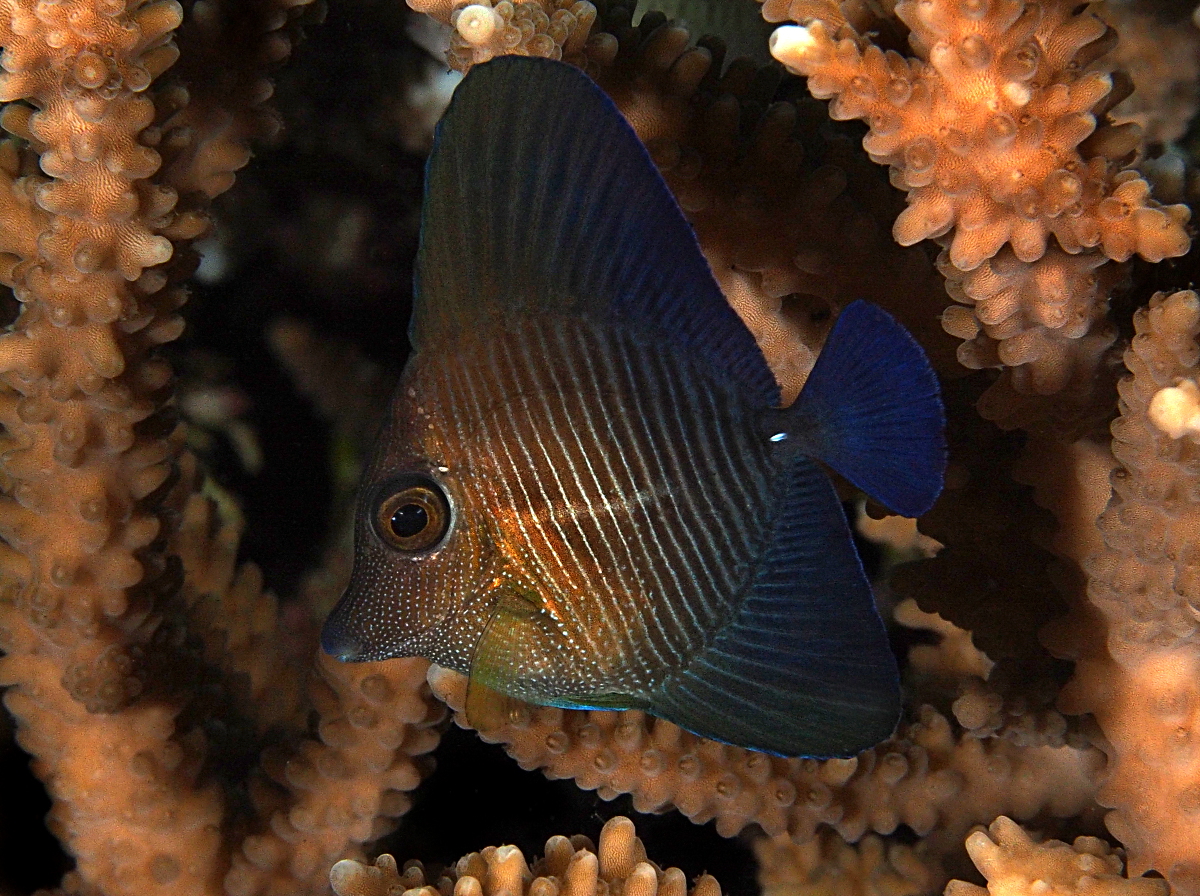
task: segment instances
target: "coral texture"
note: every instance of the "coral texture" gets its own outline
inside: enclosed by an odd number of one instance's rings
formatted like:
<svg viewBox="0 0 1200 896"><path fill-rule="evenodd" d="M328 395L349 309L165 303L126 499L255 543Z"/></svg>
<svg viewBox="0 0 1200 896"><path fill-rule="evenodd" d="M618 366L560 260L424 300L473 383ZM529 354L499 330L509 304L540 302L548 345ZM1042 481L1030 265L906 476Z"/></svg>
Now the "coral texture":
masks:
<svg viewBox="0 0 1200 896"><path fill-rule="evenodd" d="M1067 712L1092 712L1104 733L1109 762L1100 802L1113 808L1107 824L1128 850L1130 868L1135 874L1155 867L1184 892L1200 889L1199 829L1192 807L1200 787L1200 697L1195 686L1200 669L1200 544L1195 536L1200 526L1200 440L1186 431L1173 435L1151 421L1150 409L1160 392L1196 376L1200 363L1200 298L1191 291L1157 295L1134 316L1137 333L1125 357L1130 373L1121 383L1121 414L1113 424L1112 497L1097 524L1104 544L1084 561L1088 576L1087 603L1074 611L1099 613L1103 639L1087 639L1065 627L1051 645L1076 661L1076 671L1060 702Z"/></svg>
<svg viewBox="0 0 1200 896"><path fill-rule="evenodd" d="M949 261L962 271L973 270L1008 242L1019 260L1032 263L1044 254L1051 234L1067 253L1099 246L1109 258L1124 261L1135 253L1154 262L1186 250L1186 207L1161 207L1150 198L1144 181L1118 163L1130 150L1118 129L1097 128L1096 115L1113 90L1110 76L1089 66L1106 48L1104 21L1070 3L1027 4L1021 0L900 0L894 14L910 29L909 42L920 62L882 51L837 21L835 3L828 1L830 19L808 10L809 25L782 27L772 37L772 51L783 63L809 77L809 89L820 98L836 97L829 109L835 118L863 118L872 125L863 145L874 160L892 167L894 184L909 192L907 210L897 219L893 233L902 245L954 233L949 239ZM796 18L785 0L764 3L764 15L770 19Z"/></svg>
<svg viewBox="0 0 1200 896"><path fill-rule="evenodd" d="M546 843L544 857L530 864L519 849L513 846L490 847L463 857L440 878L428 880L420 862L408 862L401 873L392 855L382 853L371 866L347 859L335 864L329 875L336 896L379 896L431 887L444 896L551 896L601 896L606 893L630 896L720 896L721 886L711 875L701 875L690 888L684 873L677 868L662 869L647 860L646 850L636 835L634 823L620 815L609 820L601 830L597 848L584 837L553 836Z"/></svg>
<svg viewBox="0 0 1200 896"><path fill-rule="evenodd" d="M639 133L691 221L722 287L753 331L789 399L799 391L836 313L859 296L884 304L917 336L944 382L951 454L944 497L900 542L867 558L905 666L906 715L893 738L849 761L785 760L706 741L641 714L524 709L489 734L522 765L650 813L671 810L757 841L764 890L898 894L935 892L975 861L991 889L1200 893L1197 736L1199 300L1176 290L1197 277L1186 251L1188 209L1151 200L1132 153L1146 142L1106 116L1128 86L1113 59L1138 60L1155 46L1109 56L1117 32L1144 29L1135 15L1107 29L1088 7L1059 0L766 0L766 17L795 22L773 44L825 104L776 67L729 60L719 35L700 40L659 13L635 22L617 1L423 4L451 31L449 62L461 70L500 51L562 56L593 73ZM0 677L15 733L53 802L47 825L76 863L61 890L94 895L327 893L330 867L341 896L387 893L688 893L686 875L648 864L628 822L610 822L598 849L555 837L540 865L503 846L467 857L447 874L365 856L408 809L449 717L428 686L458 707L462 682L416 660L350 667L313 654L320 617L345 582L349 561L344 528L315 556L326 511L312 466L335 469L331 517L340 519L389 377L364 356L399 362L420 191L420 158L395 161L427 116L411 100L436 64L404 65L379 50L383 4L337 0L329 14L359 14L330 40L357 35L385 56L347 52L318 64L282 159L316 153L269 196L263 181L230 192L227 229L211 252L195 329L218 329L246 387L271 378L270 364L239 339L281 312L294 322L272 327L274 344L321 412L337 417L319 463L301 468L294 430L272 432L279 386L255 407L271 506L301 494L300 525L278 539L201 469L172 394L190 347L169 356L212 201L250 161L252 140L277 136L270 77L318 9L297 0L0 0L0 101L0 277L11 324L0 338ZM512 798L466 767L471 796L449 801L458 818L516 815ZM313 569L276 599L265 587L297 553ZM1143 90L1148 123L1179 118L1166 93ZM10 780L1 778L0 823L8 821ZM363 170L387 170L389 187L375 190ZM387 845L405 859L419 849L402 838ZM1016 822L1076 845L1030 838ZM718 896L716 882L704 877L690 892ZM580 797L582 817L612 812ZM21 892L0 864L0 890ZM227 486L222 457L204 454Z"/></svg>
<svg viewBox="0 0 1200 896"><path fill-rule="evenodd" d="M1121 860L1104 841L1094 837L1077 837L1072 845L1058 841L1036 842L1011 819L1001 816L993 822L987 832L977 831L967 839L967 851L987 880L987 889L961 881L952 881L945 890L946 896L1002 896L1035 892L1137 896L1165 896L1170 889L1164 881L1141 878L1130 880L1124 876Z"/></svg>
<svg viewBox="0 0 1200 896"><path fill-rule="evenodd" d="M596 15L596 7L586 0L540 0L536 2L514 2L503 0L453 4L436 0L418 4L414 8L443 19L453 28L447 60L453 68L465 72L470 66L502 54L528 55L556 59L578 60Z"/></svg>
<svg viewBox="0 0 1200 896"><path fill-rule="evenodd" d="M990 418L1028 426L1028 412L1004 392L1042 396L1072 389L1077 406L1095 405L1094 385L1103 355L1116 336L1104 319L1109 292L1122 273L1108 261L1125 261L1135 254L1154 261L1183 254L1188 246L1186 205L1162 206L1150 198L1147 182L1125 165L1138 140L1135 127L1106 124L1105 112L1117 100L1111 75L1101 66L1114 33L1087 8L1064 0L1039 4L1013 0L900 0L894 14L908 27L913 59L875 45L848 21L835 1L765 0L764 15L773 22L789 18L806 24L779 28L772 37L772 52L791 69L809 77L809 89L818 97L831 97L830 114L837 119L860 118L871 124L863 145L873 160L890 167L893 183L909 194L892 232L904 246L931 237L947 247L940 264L952 298L966 306L943 317L947 331L965 341L958 358L970 368L1005 366L1007 374L981 409Z"/></svg>
<svg viewBox="0 0 1200 896"><path fill-rule="evenodd" d="M759 879L764 896L915 896L935 890L937 882L944 877L940 869L932 868L912 847L897 843L888 843L878 836L868 835L853 846L834 834L825 831L818 837L800 845L786 837L776 837L758 841L755 852L760 865Z"/></svg>
<svg viewBox="0 0 1200 896"><path fill-rule="evenodd" d="M1133 82L1134 93L1112 109L1111 116L1117 122L1132 122L1138 125L1146 143L1177 141L1183 136L1200 103L1200 29L1189 25L1187 8L1131 3L1124 0L1102 4L1097 11L1100 17L1117 31L1121 38L1113 51L1114 60Z"/></svg>
<svg viewBox="0 0 1200 896"><path fill-rule="evenodd" d="M328 863L374 833L373 818L403 811L393 793L414 787L420 774L408 757L433 747L417 732L440 718L420 698L424 665L350 670L325 662L311 696L323 721L317 737L304 740L303 676L264 640L277 629L276 608L252 566L233 571L238 532L215 526L186 454L172 399L172 370L154 349L182 332L180 281L195 268L189 243L208 228L207 200L228 187L249 155L243 141L260 133L266 68L291 50L288 30L304 4L247 4L231 17L212 3L193 3L188 21L175 2L15 2L1 5L3 127L21 139L3 143L3 279L21 304L20 316L0 339L0 419L4 424L3 580L0 602L0 677L7 707L19 721L17 737L55 801L49 823L75 856L78 884L106 894L163 890L188 893L266 891L272 877L323 881ZM205 766L233 761L239 735L259 746L276 743L275 764L253 791L269 833L245 838L230 871L236 828L221 829L230 816L229 798ZM188 64L167 76L183 45L197 57L199 81L187 85ZM228 81L211 76L224 57L237 60ZM211 712L225 719L217 729L201 722ZM307 808L316 791L321 812Z"/></svg>
<svg viewBox="0 0 1200 896"><path fill-rule="evenodd" d="M571 778L579 787L598 790L605 799L631 792L636 810L651 813L672 806L699 824L715 819L718 832L730 837L755 823L769 835L786 835L801 843L811 840L822 826L831 827L847 840L856 841L869 831L890 835L902 824L945 848L958 843L976 819L1000 814L1070 816L1082 811L1091 801L1100 758L1094 750L1042 746L1018 749L1004 740L957 736L946 718L927 706L893 738L853 759L784 759L708 741L639 712L581 711L525 706L503 727L480 734L484 739L501 742L522 767L543 769L551 778ZM457 711L457 722L464 726L465 677L432 665L429 678L435 693Z"/></svg>

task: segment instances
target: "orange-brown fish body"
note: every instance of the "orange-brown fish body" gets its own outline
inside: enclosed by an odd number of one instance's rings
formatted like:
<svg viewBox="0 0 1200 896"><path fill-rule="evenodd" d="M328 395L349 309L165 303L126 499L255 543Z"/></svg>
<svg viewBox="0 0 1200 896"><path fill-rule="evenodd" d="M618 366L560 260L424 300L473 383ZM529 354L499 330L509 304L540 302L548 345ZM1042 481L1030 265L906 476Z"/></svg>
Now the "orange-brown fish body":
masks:
<svg viewBox="0 0 1200 896"><path fill-rule="evenodd" d="M366 571L357 588L383 600L394 614L392 641L375 645L380 656L414 653L466 674L499 590L516 590L545 608L559 627L552 658L542 658L555 677L538 690L576 695L648 691L721 621L730 591L746 586L753 558L765 542L770 521L769 498L776 464L759 415L720 381L709 377L679 352L576 319L530 320L435 350L413 361L402 383L369 480L386 470L425 468L446 489L457 517L446 544L411 570L419 581L409 585L380 562L378 577ZM726 469L696 474L714 458L700 446L714 440L725 451Z"/></svg>

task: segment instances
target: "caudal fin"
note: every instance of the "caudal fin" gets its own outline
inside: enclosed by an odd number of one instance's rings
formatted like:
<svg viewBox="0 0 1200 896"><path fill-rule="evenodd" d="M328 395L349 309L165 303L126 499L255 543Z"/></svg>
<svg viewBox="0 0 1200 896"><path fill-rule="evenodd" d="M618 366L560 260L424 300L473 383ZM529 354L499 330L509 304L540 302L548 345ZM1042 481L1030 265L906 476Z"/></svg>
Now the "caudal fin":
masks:
<svg viewBox="0 0 1200 896"><path fill-rule="evenodd" d="M946 461L945 418L937 380L922 349L899 323L877 306L860 300L849 305L840 315L791 413L804 447L891 510L905 516L919 516L930 508L942 489Z"/></svg>

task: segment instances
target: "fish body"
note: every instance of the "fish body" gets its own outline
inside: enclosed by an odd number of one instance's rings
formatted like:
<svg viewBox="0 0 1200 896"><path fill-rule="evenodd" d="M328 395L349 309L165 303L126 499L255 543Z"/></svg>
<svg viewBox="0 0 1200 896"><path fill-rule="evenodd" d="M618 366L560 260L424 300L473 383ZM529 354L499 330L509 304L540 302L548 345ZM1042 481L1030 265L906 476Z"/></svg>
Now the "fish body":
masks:
<svg viewBox="0 0 1200 896"><path fill-rule="evenodd" d="M360 491L353 579L322 633L325 650L349 661L418 655L470 675L467 711L476 724L500 720L511 698L567 707L644 709L708 737L786 755L850 755L888 736L900 708L897 669L832 485L816 461L826 462L901 511L921 512L939 491L945 452L936 383L920 350L892 319L863 302L845 310L794 409L778 409L778 390L750 334L725 303L682 215L635 137L604 95L576 69L543 60L509 57L475 67L461 85L440 129L429 168L412 335L414 347Z"/></svg>
<svg viewBox="0 0 1200 896"><path fill-rule="evenodd" d="M762 420L732 389L678 352L627 333L568 318L528 319L415 361L406 374L394 424L411 432L396 444L419 440L427 466L452 493L459 517L455 530L478 532L481 544L464 551L445 549L446 581L422 590L421 595L458 594L466 598L454 611L435 609L447 622L402 643L375 648L382 655L398 648L467 673L497 588L517 588L537 595L561 622L564 638L555 644L557 679L544 684L542 696L646 690L723 620L731 593L743 584L769 533L770 491L777 472L771 444L760 432ZM388 571L383 568L370 590L388 588ZM723 461L719 476L710 473L718 451Z"/></svg>

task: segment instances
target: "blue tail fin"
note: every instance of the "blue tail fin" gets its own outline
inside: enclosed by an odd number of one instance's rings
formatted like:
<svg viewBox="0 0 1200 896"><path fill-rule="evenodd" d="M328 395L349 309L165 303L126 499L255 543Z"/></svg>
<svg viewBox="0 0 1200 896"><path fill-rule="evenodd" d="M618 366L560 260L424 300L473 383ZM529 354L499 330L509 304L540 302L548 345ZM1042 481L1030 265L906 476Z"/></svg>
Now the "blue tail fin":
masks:
<svg viewBox="0 0 1200 896"><path fill-rule="evenodd" d="M941 491L946 463L945 418L937 380L922 349L905 329L883 310L865 301L855 301L841 313L801 393L790 412L796 435L803 447L881 503L903 516L919 516L929 509Z"/></svg>

